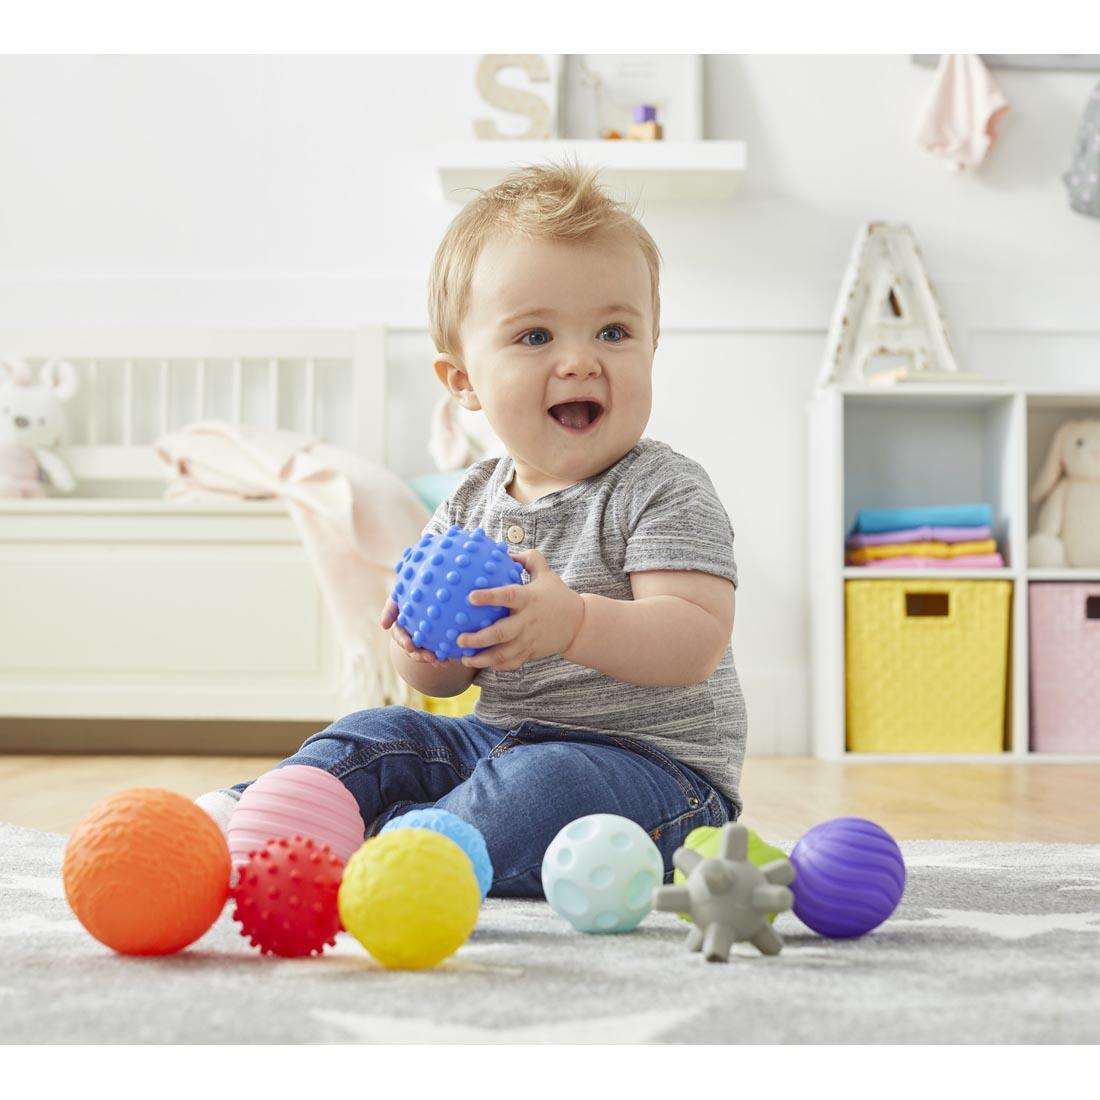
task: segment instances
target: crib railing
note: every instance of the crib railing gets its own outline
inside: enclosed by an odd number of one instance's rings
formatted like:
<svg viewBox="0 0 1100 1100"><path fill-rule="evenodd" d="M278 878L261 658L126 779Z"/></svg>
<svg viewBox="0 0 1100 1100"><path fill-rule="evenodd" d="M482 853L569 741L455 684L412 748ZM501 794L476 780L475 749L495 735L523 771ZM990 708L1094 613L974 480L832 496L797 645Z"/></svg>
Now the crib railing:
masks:
<svg viewBox="0 0 1100 1100"><path fill-rule="evenodd" d="M0 330L0 352L28 359L36 373L40 362L53 357L65 358L76 367L81 386L67 408L64 456L79 480L122 480L157 476L151 448L158 436L192 422L209 418L314 434L380 462L385 460L386 416L385 329L376 327L344 330Z"/></svg>

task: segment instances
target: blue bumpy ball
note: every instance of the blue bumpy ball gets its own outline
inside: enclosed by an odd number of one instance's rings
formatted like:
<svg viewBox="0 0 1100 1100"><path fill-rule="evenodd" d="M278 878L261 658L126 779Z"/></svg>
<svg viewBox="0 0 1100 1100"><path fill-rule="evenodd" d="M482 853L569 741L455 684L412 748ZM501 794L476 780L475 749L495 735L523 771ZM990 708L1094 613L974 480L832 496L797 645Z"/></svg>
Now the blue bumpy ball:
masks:
<svg viewBox="0 0 1100 1100"><path fill-rule="evenodd" d="M432 808L414 810L392 819L383 826L379 835L402 828L419 828L436 832L455 842L470 859L479 887L482 901L486 896L493 882L493 869L484 838L478 829L449 811Z"/></svg>
<svg viewBox="0 0 1100 1100"><path fill-rule="evenodd" d="M391 595L399 609L397 622L408 632L417 648L431 650L440 661L475 655L480 649L457 646L456 639L460 634L483 629L509 613L508 608L470 605L467 597L475 588L487 588L522 583L522 570L510 557L506 544L492 541L480 527L470 532L453 525L444 535L424 535L416 547L408 548L395 568L399 578Z"/></svg>

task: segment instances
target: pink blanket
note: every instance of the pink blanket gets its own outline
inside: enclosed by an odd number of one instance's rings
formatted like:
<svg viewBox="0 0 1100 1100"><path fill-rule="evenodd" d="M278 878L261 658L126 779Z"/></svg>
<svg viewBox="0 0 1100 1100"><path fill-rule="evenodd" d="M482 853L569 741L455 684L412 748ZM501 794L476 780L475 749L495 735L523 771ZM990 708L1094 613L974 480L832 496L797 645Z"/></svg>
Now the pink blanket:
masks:
<svg viewBox="0 0 1100 1100"><path fill-rule="evenodd" d="M231 498L236 499L281 498L298 529L344 649L342 711L416 701L416 696L394 672L388 653L388 636L377 623L394 578L393 567L405 548L418 540L430 515L408 486L392 472L356 454L297 433L206 420L160 437L155 448L169 482L165 496L171 499Z"/></svg>
<svg viewBox="0 0 1100 1100"><path fill-rule="evenodd" d="M927 567L951 569L978 568L999 568L1004 566L1003 556L999 553L978 555L963 555L953 558L936 558L924 556L899 556L894 558L876 559L858 564L862 568L923 568Z"/></svg>
<svg viewBox="0 0 1100 1100"><path fill-rule="evenodd" d="M987 525L983 526L959 527L925 525L901 530L866 534L853 534L848 537L846 544L848 548L854 549L911 542L930 541L940 541L950 543L988 540L991 536L991 527Z"/></svg>

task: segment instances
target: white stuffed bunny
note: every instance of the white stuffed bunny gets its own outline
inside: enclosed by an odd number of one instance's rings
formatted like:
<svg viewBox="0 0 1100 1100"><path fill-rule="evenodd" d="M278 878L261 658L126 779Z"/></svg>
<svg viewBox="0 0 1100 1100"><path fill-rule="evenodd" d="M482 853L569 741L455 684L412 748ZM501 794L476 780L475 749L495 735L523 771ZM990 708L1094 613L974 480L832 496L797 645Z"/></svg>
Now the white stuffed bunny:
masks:
<svg viewBox="0 0 1100 1100"><path fill-rule="evenodd" d="M1100 420L1067 421L1057 432L1031 491L1031 502L1042 503L1037 516L1036 531L1029 540L1028 559L1032 567L1100 567Z"/></svg>
<svg viewBox="0 0 1100 1100"><path fill-rule="evenodd" d="M41 366L37 385L27 363L17 358L0 358L0 497L44 497L47 480L64 493L75 489L74 477L60 458L49 449L59 445L62 423L61 404L71 398L77 389L77 372L70 363L52 359Z"/></svg>

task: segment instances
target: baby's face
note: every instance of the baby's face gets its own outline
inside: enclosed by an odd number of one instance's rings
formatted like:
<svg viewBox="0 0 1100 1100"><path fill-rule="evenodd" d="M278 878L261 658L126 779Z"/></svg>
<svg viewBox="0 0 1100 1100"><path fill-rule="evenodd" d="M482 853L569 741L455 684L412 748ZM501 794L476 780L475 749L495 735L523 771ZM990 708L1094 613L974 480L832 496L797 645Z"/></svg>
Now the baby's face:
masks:
<svg viewBox="0 0 1100 1100"><path fill-rule="evenodd" d="M464 366L474 395L467 407L480 407L515 461L516 475L510 492L519 499L531 500L603 471L628 452L639 441L651 414L651 373L654 348L650 274L641 250L627 241L573 243L502 236L487 243L474 270L467 312L460 327Z"/></svg>

